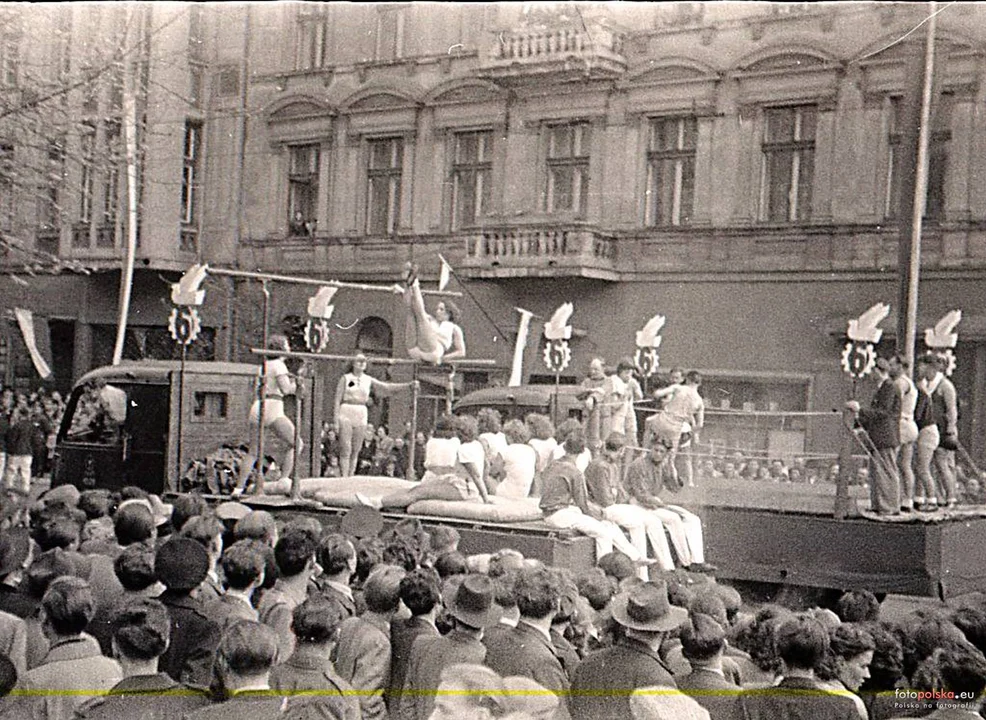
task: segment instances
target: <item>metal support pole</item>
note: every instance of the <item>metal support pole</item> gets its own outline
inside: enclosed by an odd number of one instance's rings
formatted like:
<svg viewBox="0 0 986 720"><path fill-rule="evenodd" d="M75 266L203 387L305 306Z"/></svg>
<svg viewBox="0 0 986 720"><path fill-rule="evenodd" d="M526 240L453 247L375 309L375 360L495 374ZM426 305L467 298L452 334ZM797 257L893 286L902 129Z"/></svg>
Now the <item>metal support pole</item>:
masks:
<svg viewBox="0 0 986 720"><path fill-rule="evenodd" d="M410 436L408 446L408 455L407 466L405 470L407 479L412 480L417 480L415 468L417 426L418 404L418 398L420 389L420 385L418 379L418 366L416 363L412 365L412 399L411 410L412 412Z"/></svg>
<svg viewBox="0 0 986 720"><path fill-rule="evenodd" d="M292 284L353 289L394 293L394 286L378 285L311 278L281 275L265 273L216 268L209 266L206 272L213 275L245 278L266 281L282 282ZM426 295L448 297L462 297L463 293L457 291L439 290L422 290L422 294Z"/></svg>
<svg viewBox="0 0 986 720"><path fill-rule="evenodd" d="M176 491L180 490L183 466L182 459L182 447L183 431L184 409L183 405L184 393L184 383L186 367L187 349L185 342L181 342L181 351L179 375L179 386L177 430L176 448L177 452L176 463L177 461L177 473L176 475L178 486L172 489Z"/></svg>
<svg viewBox="0 0 986 720"><path fill-rule="evenodd" d="M259 414L257 431L258 435L256 465L257 478L254 489L254 494L260 495L264 494L264 421L266 393L267 367L265 358L262 364L259 387ZM270 291L268 283L265 279L262 283L263 301L263 319L262 342L264 348L268 348L269 334L270 304Z"/></svg>
<svg viewBox="0 0 986 720"><path fill-rule="evenodd" d="M305 371L308 364L303 364L299 371L298 378L299 382L296 386L295 399L294 428L293 467L290 496L292 500L298 500L301 496L301 492L300 477L298 471L299 449L301 437L301 426L303 399L300 389L300 381L307 374Z"/></svg>

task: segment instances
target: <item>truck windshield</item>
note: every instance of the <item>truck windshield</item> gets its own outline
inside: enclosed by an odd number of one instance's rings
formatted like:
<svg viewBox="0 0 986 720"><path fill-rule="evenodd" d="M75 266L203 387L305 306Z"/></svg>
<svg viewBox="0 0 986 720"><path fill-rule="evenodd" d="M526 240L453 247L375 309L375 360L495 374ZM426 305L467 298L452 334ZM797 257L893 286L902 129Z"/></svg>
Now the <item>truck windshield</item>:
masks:
<svg viewBox="0 0 986 720"><path fill-rule="evenodd" d="M126 391L118 387L104 383L90 383L75 390L70 400L62 427L65 439L86 442L104 444L115 444L119 439L121 426L125 423L128 403Z"/></svg>

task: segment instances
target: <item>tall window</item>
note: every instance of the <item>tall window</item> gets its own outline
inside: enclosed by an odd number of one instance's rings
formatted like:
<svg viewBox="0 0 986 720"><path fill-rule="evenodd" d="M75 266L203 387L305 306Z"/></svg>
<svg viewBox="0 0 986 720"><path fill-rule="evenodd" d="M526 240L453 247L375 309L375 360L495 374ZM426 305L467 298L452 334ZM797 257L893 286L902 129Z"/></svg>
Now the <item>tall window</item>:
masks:
<svg viewBox="0 0 986 720"><path fill-rule="evenodd" d="M289 187L289 224L292 235L311 235L314 231L314 226L317 216L318 190L320 151L318 144L290 146Z"/></svg>
<svg viewBox="0 0 986 720"><path fill-rule="evenodd" d="M315 69L323 66L325 59L327 21L325 8L316 4L303 3L299 9L297 30L296 69L301 70Z"/></svg>
<svg viewBox="0 0 986 720"><path fill-rule="evenodd" d="M455 133L452 173L452 210L454 227L459 228L473 225L483 216L490 212L492 187L492 154L493 132L485 131Z"/></svg>
<svg viewBox="0 0 986 720"><path fill-rule="evenodd" d="M79 223L89 224L92 220L92 213L94 182L94 156L95 130L90 124L82 127L82 133L80 137L81 145L80 202Z"/></svg>
<svg viewBox="0 0 986 720"><path fill-rule="evenodd" d="M813 105L769 108L765 111L762 176L761 219L773 222L796 222L808 220L811 213L812 181L814 169L814 157L817 108Z"/></svg>
<svg viewBox="0 0 986 720"><path fill-rule="evenodd" d="M185 125L183 149L183 163L181 193L181 222L186 225L196 224L198 220L198 198L200 190L201 141L202 127L199 123L186 121Z"/></svg>
<svg viewBox="0 0 986 720"><path fill-rule="evenodd" d="M375 58L382 61L401 59L404 55L405 15L405 8L382 5L378 9Z"/></svg>
<svg viewBox="0 0 986 720"><path fill-rule="evenodd" d="M936 220L943 218L945 199L945 180L948 158L948 147L951 136L950 132L952 95L947 93L939 96L934 115L934 125L929 138L926 204L924 215L925 219ZM901 177L906 163L902 157L903 147L903 100L900 96L889 98L887 189L885 201L885 214L888 219L899 218L901 203Z"/></svg>
<svg viewBox="0 0 986 720"><path fill-rule="evenodd" d="M116 243L116 223L118 214L119 194L119 164L122 159L121 126L116 122L106 124L105 133L105 144L103 162L105 169L103 187L103 196L101 224L97 233L97 246L106 247L114 247Z"/></svg>
<svg viewBox="0 0 986 720"><path fill-rule="evenodd" d="M647 159L646 206L645 224L649 226L676 226L689 224L692 216L694 193L697 124L695 117L655 119L650 122Z"/></svg>
<svg viewBox="0 0 986 720"><path fill-rule="evenodd" d="M40 229L45 230L57 229L59 225L59 211L60 193L65 171L65 154L62 142L57 140L48 142L46 154L45 176L40 188L37 209L37 222Z"/></svg>
<svg viewBox="0 0 986 720"><path fill-rule="evenodd" d="M403 151L403 138L386 138L369 141L368 187L367 200L367 233L373 235L392 234L396 229L399 221Z"/></svg>
<svg viewBox="0 0 986 720"><path fill-rule="evenodd" d="M15 180L15 153L13 144L6 142L0 142L0 230L7 232L13 231L16 187Z"/></svg>
<svg viewBox="0 0 986 720"><path fill-rule="evenodd" d="M581 217L585 215L587 202L589 179L589 163L591 136L591 127L585 121L548 126L546 209L548 213L572 212Z"/></svg>

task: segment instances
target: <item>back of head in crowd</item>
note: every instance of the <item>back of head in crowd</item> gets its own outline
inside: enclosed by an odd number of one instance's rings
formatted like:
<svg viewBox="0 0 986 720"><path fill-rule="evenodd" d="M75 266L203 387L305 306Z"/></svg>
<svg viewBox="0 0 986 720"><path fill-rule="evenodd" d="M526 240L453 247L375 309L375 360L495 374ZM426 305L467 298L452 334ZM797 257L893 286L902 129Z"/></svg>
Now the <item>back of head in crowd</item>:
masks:
<svg viewBox="0 0 986 720"><path fill-rule="evenodd" d="M292 630L299 643L319 645L326 645L334 640L339 625L347 615L340 603L333 599L322 597L311 597L295 607L292 613Z"/></svg>
<svg viewBox="0 0 986 720"><path fill-rule="evenodd" d="M265 565L265 559L260 541L250 539L237 541L224 551L221 562L224 577L229 588L234 590L243 591L252 586L259 585L263 580Z"/></svg>
<svg viewBox="0 0 986 720"><path fill-rule="evenodd" d="M172 529L174 533L180 532L188 520L194 517L201 515L206 514L208 510L208 504L202 496L196 493L184 493L175 498L173 502L173 508L171 518Z"/></svg>
<svg viewBox="0 0 986 720"><path fill-rule="evenodd" d="M536 619L544 619L557 611L561 595L561 591L555 573L545 567L535 567L519 570L515 578L514 591L521 616Z"/></svg>
<svg viewBox="0 0 986 720"><path fill-rule="evenodd" d="M352 570L356 560L356 551L352 542L345 536L335 532L324 537L319 546L317 554L319 564L326 575L333 576L348 570Z"/></svg>
<svg viewBox="0 0 986 720"><path fill-rule="evenodd" d="M125 590L133 592L140 592L147 589L157 581L154 569L155 552L153 547L143 543L130 545L114 560L114 571L116 576Z"/></svg>
<svg viewBox="0 0 986 720"><path fill-rule="evenodd" d="M163 655L170 643L170 620L167 608L158 600L147 598L132 601L120 608L113 618L113 642L114 654L118 657L139 661L150 661Z"/></svg>
<svg viewBox="0 0 986 720"><path fill-rule="evenodd" d="M951 646L942 650L938 660L938 667L940 676L944 684L944 688L955 693L957 697L964 692L966 698L970 697L976 700L970 704L969 709L975 710L986 689L986 659L981 652L970 646Z"/></svg>
<svg viewBox="0 0 986 720"><path fill-rule="evenodd" d="M277 636L271 628L258 622L243 620L230 625L224 632L218 648L217 657L220 667L241 677L251 677L266 674L272 666L277 655Z"/></svg>
<svg viewBox="0 0 986 720"><path fill-rule="evenodd" d="M829 638L827 632L820 622L806 614L798 614L784 621L776 630L775 642L778 655L788 669L812 670L829 650Z"/></svg>
<svg viewBox="0 0 986 720"><path fill-rule="evenodd" d="M703 613L690 613L689 618L682 627L679 634L682 646L682 653L686 659L694 663L707 662L723 651L725 644L725 633L721 625L712 617Z"/></svg>
<svg viewBox="0 0 986 720"><path fill-rule="evenodd" d="M843 622L866 622L879 620L880 605L875 595L867 590L852 590L843 594L837 602L835 612Z"/></svg>
<svg viewBox="0 0 986 720"><path fill-rule="evenodd" d="M406 574L404 570L395 566L387 565L380 565L372 570L367 578L363 588L367 610L382 614L388 614L396 611L400 603L400 583Z"/></svg>
<svg viewBox="0 0 986 720"><path fill-rule="evenodd" d="M563 445L566 454L575 456L579 455L585 451L585 437L581 427L571 431L565 438Z"/></svg>
<svg viewBox="0 0 986 720"><path fill-rule="evenodd" d="M253 539L261 541L272 547L277 543L277 528L275 520L272 514L263 510L253 510L235 523L234 530L234 536L236 540Z"/></svg>
<svg viewBox="0 0 986 720"><path fill-rule="evenodd" d="M468 565L467 558L461 552L456 551L446 553L435 559L434 568L443 580L456 575L460 575L468 573Z"/></svg>
<svg viewBox="0 0 986 720"><path fill-rule="evenodd" d="M402 602L414 616L424 615L432 611L441 601L441 587L439 579L434 570L419 568L407 574L399 583L399 595Z"/></svg>
<svg viewBox="0 0 986 720"><path fill-rule="evenodd" d="M149 508L141 503L131 503L119 508L113 518L115 534L118 544L125 547L137 543L145 542L154 538L156 534L156 528L153 516Z"/></svg>
<svg viewBox="0 0 986 720"><path fill-rule="evenodd" d="M78 577L63 576L54 579L49 585L42 600L43 626L48 626L57 636L74 636L83 633L91 621L95 611L95 602L90 584Z"/></svg>
<svg viewBox="0 0 986 720"><path fill-rule="evenodd" d="M288 578L297 576L307 569L314 560L315 554L318 548L317 539L303 529L290 528L286 530L275 546L275 559L279 574L283 577Z"/></svg>

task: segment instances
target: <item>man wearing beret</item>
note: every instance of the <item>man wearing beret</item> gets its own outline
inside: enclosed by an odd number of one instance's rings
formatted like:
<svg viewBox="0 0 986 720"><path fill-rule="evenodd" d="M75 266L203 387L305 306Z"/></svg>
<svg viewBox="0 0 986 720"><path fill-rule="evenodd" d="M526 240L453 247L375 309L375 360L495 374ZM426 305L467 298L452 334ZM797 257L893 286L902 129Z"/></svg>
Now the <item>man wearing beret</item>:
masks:
<svg viewBox="0 0 986 720"><path fill-rule="evenodd" d="M166 589L159 598L169 611L171 643L160 659L160 668L176 681L199 687L210 687L214 655L221 637L221 624L203 602L191 596L191 592L205 579L209 569L209 555L203 546L194 540L180 537L169 540L158 549L155 559L155 574Z"/></svg>

